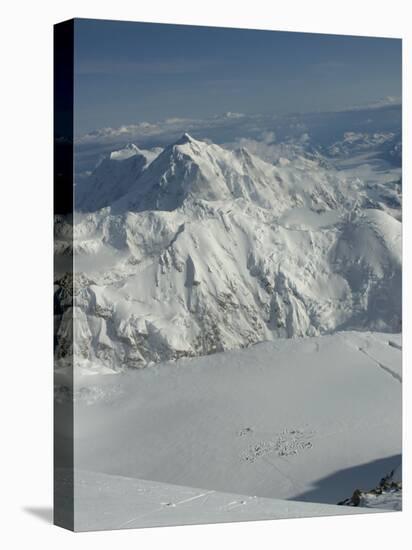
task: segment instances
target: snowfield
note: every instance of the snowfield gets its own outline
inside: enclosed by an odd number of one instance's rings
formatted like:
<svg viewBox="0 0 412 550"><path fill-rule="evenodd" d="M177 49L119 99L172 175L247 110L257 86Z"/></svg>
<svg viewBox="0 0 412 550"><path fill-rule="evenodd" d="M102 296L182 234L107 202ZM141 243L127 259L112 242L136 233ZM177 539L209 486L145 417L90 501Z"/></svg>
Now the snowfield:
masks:
<svg viewBox="0 0 412 550"><path fill-rule="evenodd" d="M368 490L401 463L401 336L393 334L349 332L320 337L281 340L259 344L246 350L219 353L208 357L180 360L120 374L85 376L77 372L75 379L75 464L77 469L158 482L261 497L333 504L340 502L356 489ZM63 399L58 407L66 406Z"/></svg>
<svg viewBox="0 0 412 550"><path fill-rule="evenodd" d="M286 501L244 495L223 493L212 490L205 490L137 479L78 470L76 474L76 492L75 531L84 531L152 527L242 521L284 519L304 517L356 514L365 513L366 509L321 504ZM67 475L64 470L57 473L59 480L59 490L62 495L70 490ZM65 514L70 515L66 509L60 512L59 519L64 520Z"/></svg>

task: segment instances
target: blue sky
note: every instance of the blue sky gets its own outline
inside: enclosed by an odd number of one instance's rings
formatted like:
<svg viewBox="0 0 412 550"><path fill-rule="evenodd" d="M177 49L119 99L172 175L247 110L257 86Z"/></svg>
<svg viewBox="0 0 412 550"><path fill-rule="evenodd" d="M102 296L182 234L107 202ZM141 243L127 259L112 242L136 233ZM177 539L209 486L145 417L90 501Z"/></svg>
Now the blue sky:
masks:
<svg viewBox="0 0 412 550"><path fill-rule="evenodd" d="M172 117L206 117L229 111L246 113L281 114L299 112L335 110L370 103L388 96L397 97L401 96L401 40L391 39L229 29L77 19L75 25L75 118L77 135L101 127L114 127L144 121L154 122Z"/></svg>

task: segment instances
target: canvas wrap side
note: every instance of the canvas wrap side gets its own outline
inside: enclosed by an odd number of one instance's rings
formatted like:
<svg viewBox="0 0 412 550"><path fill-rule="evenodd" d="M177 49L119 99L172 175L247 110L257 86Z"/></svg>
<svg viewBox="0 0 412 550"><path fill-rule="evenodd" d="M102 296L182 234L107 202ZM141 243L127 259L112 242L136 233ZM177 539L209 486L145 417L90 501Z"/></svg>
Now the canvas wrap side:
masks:
<svg viewBox="0 0 412 550"><path fill-rule="evenodd" d="M55 237L54 260L54 361L64 358L67 368L65 373L66 381L64 385L58 385L54 371L55 390L54 407L54 524L72 530L74 529L74 476L73 472L74 460L73 434L73 287L73 132L74 68L74 21L70 20L54 25L54 230ZM57 247L57 235L64 226L65 238L68 245L64 251ZM58 386L59 392L55 393Z"/></svg>

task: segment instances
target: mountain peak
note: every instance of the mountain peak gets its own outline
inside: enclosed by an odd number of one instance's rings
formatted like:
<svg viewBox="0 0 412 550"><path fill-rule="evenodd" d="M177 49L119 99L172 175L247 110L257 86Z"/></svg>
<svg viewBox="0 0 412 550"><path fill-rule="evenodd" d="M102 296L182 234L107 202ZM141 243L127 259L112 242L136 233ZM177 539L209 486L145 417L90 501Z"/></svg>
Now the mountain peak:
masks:
<svg viewBox="0 0 412 550"><path fill-rule="evenodd" d="M139 151L139 150L138 146L133 143L129 143L131 142L127 143L125 147L123 148L125 149L137 151Z"/></svg>
<svg viewBox="0 0 412 550"><path fill-rule="evenodd" d="M181 138L174 144L177 145L183 145L188 143L192 143L196 140L186 132L181 136Z"/></svg>
<svg viewBox="0 0 412 550"><path fill-rule="evenodd" d="M121 149L114 151L111 152L109 156L110 161L111 160L115 160L120 161L125 160L133 156L140 154L142 154L141 150L134 144L129 142L126 146Z"/></svg>

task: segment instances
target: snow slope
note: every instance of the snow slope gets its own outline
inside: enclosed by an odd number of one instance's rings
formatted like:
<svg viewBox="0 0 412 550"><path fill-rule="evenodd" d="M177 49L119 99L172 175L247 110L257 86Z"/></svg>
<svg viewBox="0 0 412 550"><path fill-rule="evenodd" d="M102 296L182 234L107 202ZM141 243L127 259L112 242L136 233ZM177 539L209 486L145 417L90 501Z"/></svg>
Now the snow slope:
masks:
<svg viewBox="0 0 412 550"><path fill-rule="evenodd" d="M281 158L276 166L266 163L244 149L229 151L213 144L195 140L185 133L180 140L149 158L133 146L114 153L98 167L91 178L90 197L111 205L90 213L86 198L81 211L76 214L74 227L76 348L74 361L79 368L120 370L186 356L206 355L214 352L245 347L257 342L285 337L313 336L345 329L399 331L401 320L401 225L393 208L385 211L377 201L374 209L366 207L370 198L361 181L317 160L298 156L291 160ZM57 279L56 296L58 315L57 368L65 368L67 353L58 336L65 333L65 313L70 302L63 274ZM71 251L64 222L56 225L56 250L63 257ZM104 185L101 194L96 187L101 180Z"/></svg>
<svg viewBox="0 0 412 550"><path fill-rule="evenodd" d="M304 517L357 514L364 512L361 508L352 508L322 504L295 502L218 492L137 479L83 471L75 472L76 486L75 531L84 531L148 527L241 521L284 519ZM64 495L65 485L65 470L56 473L59 480L59 491ZM69 512L60 510L60 514Z"/></svg>
<svg viewBox="0 0 412 550"><path fill-rule="evenodd" d="M219 491L272 498L336 504L352 493L355 488L374 487L381 477L399 465L401 449L401 342L398 334L345 332L328 336L294 339L280 339L275 342L261 343L246 350L219 353L211 357L185 359L115 375L84 376L78 371L75 376L75 465L77 469ZM57 412L65 407L66 391L56 403ZM64 372L55 379L62 387L65 383Z"/></svg>
<svg viewBox="0 0 412 550"><path fill-rule="evenodd" d="M111 204L115 200L122 196L134 185L145 170L161 151L161 149L157 148L150 150L144 150L133 144L128 144L124 148L112 152L100 161L87 182L87 186L76 187L75 196L76 206L87 211L95 211Z"/></svg>

